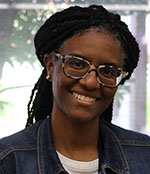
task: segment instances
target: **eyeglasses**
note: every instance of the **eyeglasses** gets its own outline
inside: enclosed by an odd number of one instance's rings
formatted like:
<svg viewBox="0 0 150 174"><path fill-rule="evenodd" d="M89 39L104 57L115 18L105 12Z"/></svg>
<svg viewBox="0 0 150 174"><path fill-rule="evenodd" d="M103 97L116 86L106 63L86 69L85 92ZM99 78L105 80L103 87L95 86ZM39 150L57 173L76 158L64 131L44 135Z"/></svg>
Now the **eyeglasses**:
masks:
<svg viewBox="0 0 150 174"><path fill-rule="evenodd" d="M58 58L62 59L62 66L64 74L68 77L70 77L74 79L78 79L78 80L82 79L88 75L92 70L95 70L96 72L98 82L102 85L108 87L115 87L119 85L122 79L128 75L128 72L123 71L123 69L119 67L117 67L113 65L106 64L97 66L92 65L89 61L81 57L72 55L62 55L58 53L54 53L52 54Z"/></svg>

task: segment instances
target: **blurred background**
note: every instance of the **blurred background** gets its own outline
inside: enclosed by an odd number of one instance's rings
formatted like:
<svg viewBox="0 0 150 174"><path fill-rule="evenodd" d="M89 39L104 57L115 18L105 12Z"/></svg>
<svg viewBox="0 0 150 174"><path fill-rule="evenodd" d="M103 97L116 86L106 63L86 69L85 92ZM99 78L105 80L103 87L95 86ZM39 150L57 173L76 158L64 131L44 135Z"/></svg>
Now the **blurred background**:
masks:
<svg viewBox="0 0 150 174"><path fill-rule="evenodd" d="M27 1L19 0L0 0L0 138L14 133L24 128L27 117L27 106L30 96L31 91L41 73L42 68L36 58L34 52L33 39L36 32L47 18L56 12L73 5L87 6L91 4L102 4L109 10L120 14L123 21L127 24L140 45L141 53L140 61L138 67L132 76L132 78L123 86L119 87L118 93L116 95L114 105L114 112L113 123L128 129L150 134L150 0L82 0L25 0Z"/></svg>

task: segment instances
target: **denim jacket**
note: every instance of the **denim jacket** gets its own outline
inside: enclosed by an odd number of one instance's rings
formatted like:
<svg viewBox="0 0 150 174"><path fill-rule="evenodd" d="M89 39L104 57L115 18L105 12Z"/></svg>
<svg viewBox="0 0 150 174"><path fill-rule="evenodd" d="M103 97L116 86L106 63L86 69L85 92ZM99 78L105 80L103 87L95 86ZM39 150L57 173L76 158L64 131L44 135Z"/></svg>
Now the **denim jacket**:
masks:
<svg viewBox="0 0 150 174"><path fill-rule="evenodd" d="M50 118L47 119L42 120L18 133L0 140L0 174L63 174L67 173L63 167L54 148L51 130ZM150 174L150 137L142 134L131 131L126 130L107 122L100 120L100 126L99 150L99 174Z"/></svg>

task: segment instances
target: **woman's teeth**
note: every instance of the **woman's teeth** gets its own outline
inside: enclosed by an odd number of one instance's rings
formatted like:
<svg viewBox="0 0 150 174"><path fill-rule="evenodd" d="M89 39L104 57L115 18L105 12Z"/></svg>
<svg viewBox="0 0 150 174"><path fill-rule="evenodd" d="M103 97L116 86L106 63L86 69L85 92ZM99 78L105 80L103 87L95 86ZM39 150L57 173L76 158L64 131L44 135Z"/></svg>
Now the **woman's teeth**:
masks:
<svg viewBox="0 0 150 174"><path fill-rule="evenodd" d="M73 95L75 98L83 101L92 102L96 101L96 98L94 98L86 96L73 92Z"/></svg>

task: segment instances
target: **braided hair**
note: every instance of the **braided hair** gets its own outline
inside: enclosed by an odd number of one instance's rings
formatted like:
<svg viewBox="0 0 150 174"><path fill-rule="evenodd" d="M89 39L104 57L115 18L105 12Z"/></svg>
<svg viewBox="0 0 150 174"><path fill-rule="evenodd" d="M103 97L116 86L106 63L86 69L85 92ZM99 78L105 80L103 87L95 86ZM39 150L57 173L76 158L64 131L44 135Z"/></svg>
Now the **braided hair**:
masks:
<svg viewBox="0 0 150 174"><path fill-rule="evenodd" d="M70 38L74 35L85 31L89 29L96 29L105 31L109 33L116 38L119 42L125 56L124 61L124 68L128 74L126 78L122 80L121 84L123 84L126 79L129 79L134 69L137 65L139 58L139 48L138 44L125 23L120 20L120 15L112 13L108 11L102 6L92 5L88 7L82 7L76 6L68 8L60 12L56 13L49 18L38 31L34 39L35 48L37 57L41 63L43 65L44 69L38 81L33 88L32 92L28 106L28 115L27 126L32 125L34 121L38 121L38 120L46 118L52 111L53 99L52 86L51 82L46 80L46 75L47 75L43 59L44 54L49 53L53 51L59 50L64 41ZM109 107L103 113L100 118L110 122L112 119L112 109L113 103L111 103Z"/></svg>

